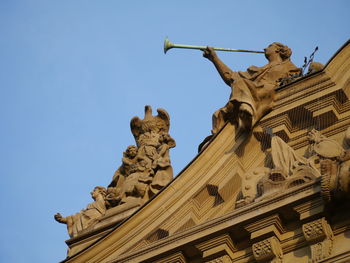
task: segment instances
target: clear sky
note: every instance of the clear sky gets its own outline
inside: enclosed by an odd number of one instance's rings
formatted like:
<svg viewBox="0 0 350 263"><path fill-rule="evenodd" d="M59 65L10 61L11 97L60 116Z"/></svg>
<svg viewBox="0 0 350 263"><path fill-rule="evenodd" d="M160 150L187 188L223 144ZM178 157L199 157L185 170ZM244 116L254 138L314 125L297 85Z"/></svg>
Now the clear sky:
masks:
<svg viewBox="0 0 350 263"><path fill-rule="evenodd" d="M177 143L177 147L171 150L171 158L176 175L196 156L197 147L206 136L210 134L212 113L226 103L231 89L225 85L209 61L204 59L200 51L174 49L163 55L163 42L165 37L176 43L244 49L261 50L271 43L277 41L288 45L293 51L292 61L298 66L302 66L304 56L309 56L315 47L320 46L314 60L325 64L339 48L350 38L350 1L297 0L293 1L235 1L231 0L211 1L206 0L196 1L181 0L173 1L57 0L0 0L0 143L0 172L2 180L1 203L1 217L0 262L57 262L65 258L67 233L65 226L54 221L53 216L57 211L66 216L77 212L91 202L90 192L94 186L109 184L114 172L121 163L122 153L134 140L129 127L130 119L134 116L143 117L144 106L148 104L155 110L160 107L166 109L171 117L170 133ZM267 62L262 54L220 52L220 58L234 70L244 70L251 65L262 66Z"/></svg>

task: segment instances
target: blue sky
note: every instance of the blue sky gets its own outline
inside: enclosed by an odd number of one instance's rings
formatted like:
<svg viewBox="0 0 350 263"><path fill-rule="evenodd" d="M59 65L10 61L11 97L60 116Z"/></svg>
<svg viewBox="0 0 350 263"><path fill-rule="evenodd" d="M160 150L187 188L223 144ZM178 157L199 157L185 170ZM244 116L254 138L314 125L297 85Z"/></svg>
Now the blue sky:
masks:
<svg viewBox="0 0 350 263"><path fill-rule="evenodd" d="M107 186L121 161L122 153L134 141L128 124L133 116L143 117L144 105L151 104L155 112L158 107L167 109L171 117L170 133L177 143L177 147L171 150L171 158L176 175L196 156L197 147L206 136L210 134L212 113L226 103L231 89L224 84L211 64L203 58L200 51L174 49L163 55L163 42L165 37L176 43L244 49L261 50L271 43L277 41L288 45L293 51L292 61L298 66L302 66L304 56L309 56L315 47L320 46L314 60L325 64L337 50L350 38L350 1L323 1L260 1L256 0L246 1L185 1L134 1L33 0L29 1L0 0L0 118L1 122L0 137L0 172L2 177L1 212L2 237L0 241L0 262L57 262L65 258L67 233L65 226L54 221L53 216L57 211L66 216L77 212L91 202L90 192L95 185ZM264 55L256 54L220 52L220 58L234 70L244 70L251 65L263 66L266 62Z"/></svg>

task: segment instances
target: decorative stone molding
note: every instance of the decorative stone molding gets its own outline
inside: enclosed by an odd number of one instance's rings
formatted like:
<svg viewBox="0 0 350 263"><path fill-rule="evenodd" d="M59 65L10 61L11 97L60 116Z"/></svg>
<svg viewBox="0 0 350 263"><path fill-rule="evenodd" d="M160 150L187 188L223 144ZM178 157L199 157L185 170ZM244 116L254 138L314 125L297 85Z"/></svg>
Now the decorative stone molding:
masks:
<svg viewBox="0 0 350 263"><path fill-rule="evenodd" d="M258 262L264 262L268 261L274 263L282 263L283 253L280 243L276 237L271 237L266 239L259 242L253 244L252 248L254 257Z"/></svg>
<svg viewBox="0 0 350 263"><path fill-rule="evenodd" d="M249 232L251 236L250 235L251 240L253 240L266 235L275 236L279 238L281 237L281 234L285 232L280 218L279 215L275 214L270 216L269 216L245 226L245 229Z"/></svg>
<svg viewBox="0 0 350 263"><path fill-rule="evenodd" d="M231 262L231 260L234 256L234 252L237 251L237 250L232 240L228 234L224 234L224 235L219 236L199 244L195 246L202 254L202 258L205 259L210 259L208 262ZM222 256L220 257L215 259L211 259L215 256ZM230 261L227 261L228 258Z"/></svg>
<svg viewBox="0 0 350 263"><path fill-rule="evenodd" d="M323 212L324 210L324 203L321 197L314 199L311 200L296 206L293 208L299 215L299 219L302 220L306 219L307 218Z"/></svg>
<svg viewBox="0 0 350 263"><path fill-rule="evenodd" d="M310 262L317 262L330 256L332 252L334 235L332 230L325 218L322 218L317 220L307 223L302 226L303 233L305 238L310 244L311 253L311 257Z"/></svg>
<svg viewBox="0 0 350 263"><path fill-rule="evenodd" d="M165 258L156 261L153 263L185 263L187 262L185 257L182 252L178 252L176 253L171 255Z"/></svg>
<svg viewBox="0 0 350 263"><path fill-rule="evenodd" d="M229 256L225 255L224 256L214 259L207 261L204 262L206 263L231 263L232 261Z"/></svg>
<svg viewBox="0 0 350 263"><path fill-rule="evenodd" d="M263 237L270 236L270 237L254 243L252 247L254 258L259 262L264 262L268 260L274 263L278 263L282 262L282 258L283 254L281 246L279 241L282 235L285 231L282 223L280 218L278 214L275 214L264 218L248 225L244 227L250 234L250 238L253 242L257 240L261 240Z"/></svg>

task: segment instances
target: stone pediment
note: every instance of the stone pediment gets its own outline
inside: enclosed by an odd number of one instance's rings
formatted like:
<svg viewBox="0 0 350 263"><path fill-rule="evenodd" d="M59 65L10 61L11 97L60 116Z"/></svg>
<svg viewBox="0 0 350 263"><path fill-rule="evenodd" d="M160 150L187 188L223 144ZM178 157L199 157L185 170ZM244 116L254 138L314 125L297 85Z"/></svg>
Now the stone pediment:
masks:
<svg viewBox="0 0 350 263"><path fill-rule="evenodd" d="M310 74L278 89L275 109L262 118L249 135L235 136L235 126L229 123L204 146L201 151L177 177L154 197L111 231L105 233L88 247L65 261L70 262L186 262L186 257L202 256L214 249L208 239L215 243L215 254L222 255L229 258L260 257L254 252L237 252L245 245L238 242L248 237L259 240L261 229L270 229L261 236L272 237L268 233L273 232L275 237L287 247L297 246L287 243L286 230L282 223L297 215L302 219L322 212L323 206L321 195L321 176L319 158L312 158L308 134L313 129L320 131L322 135L335 141L342 147L344 133L350 125L350 45L348 41L322 70ZM288 173L288 168L276 171L276 160L285 156L274 157L279 146L283 153L290 151L289 157L300 163ZM302 199L307 203L310 215L303 214ZM275 248L275 239L271 239L269 244ZM267 215L267 219L261 219L262 214ZM285 208L287 204L292 204L289 208Z"/></svg>

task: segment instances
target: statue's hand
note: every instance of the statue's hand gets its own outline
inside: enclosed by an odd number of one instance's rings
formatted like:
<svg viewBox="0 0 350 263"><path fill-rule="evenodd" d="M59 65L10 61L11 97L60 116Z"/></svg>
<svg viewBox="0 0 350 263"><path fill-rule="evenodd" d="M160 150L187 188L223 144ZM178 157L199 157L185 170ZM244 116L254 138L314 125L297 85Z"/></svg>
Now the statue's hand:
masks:
<svg viewBox="0 0 350 263"><path fill-rule="evenodd" d="M56 221L62 223L66 223L63 221L65 221L60 213L58 213L54 215L54 217Z"/></svg>
<svg viewBox="0 0 350 263"><path fill-rule="evenodd" d="M211 61L217 56L215 50L211 47L208 46L207 48L203 50L203 57L204 57L210 60Z"/></svg>

